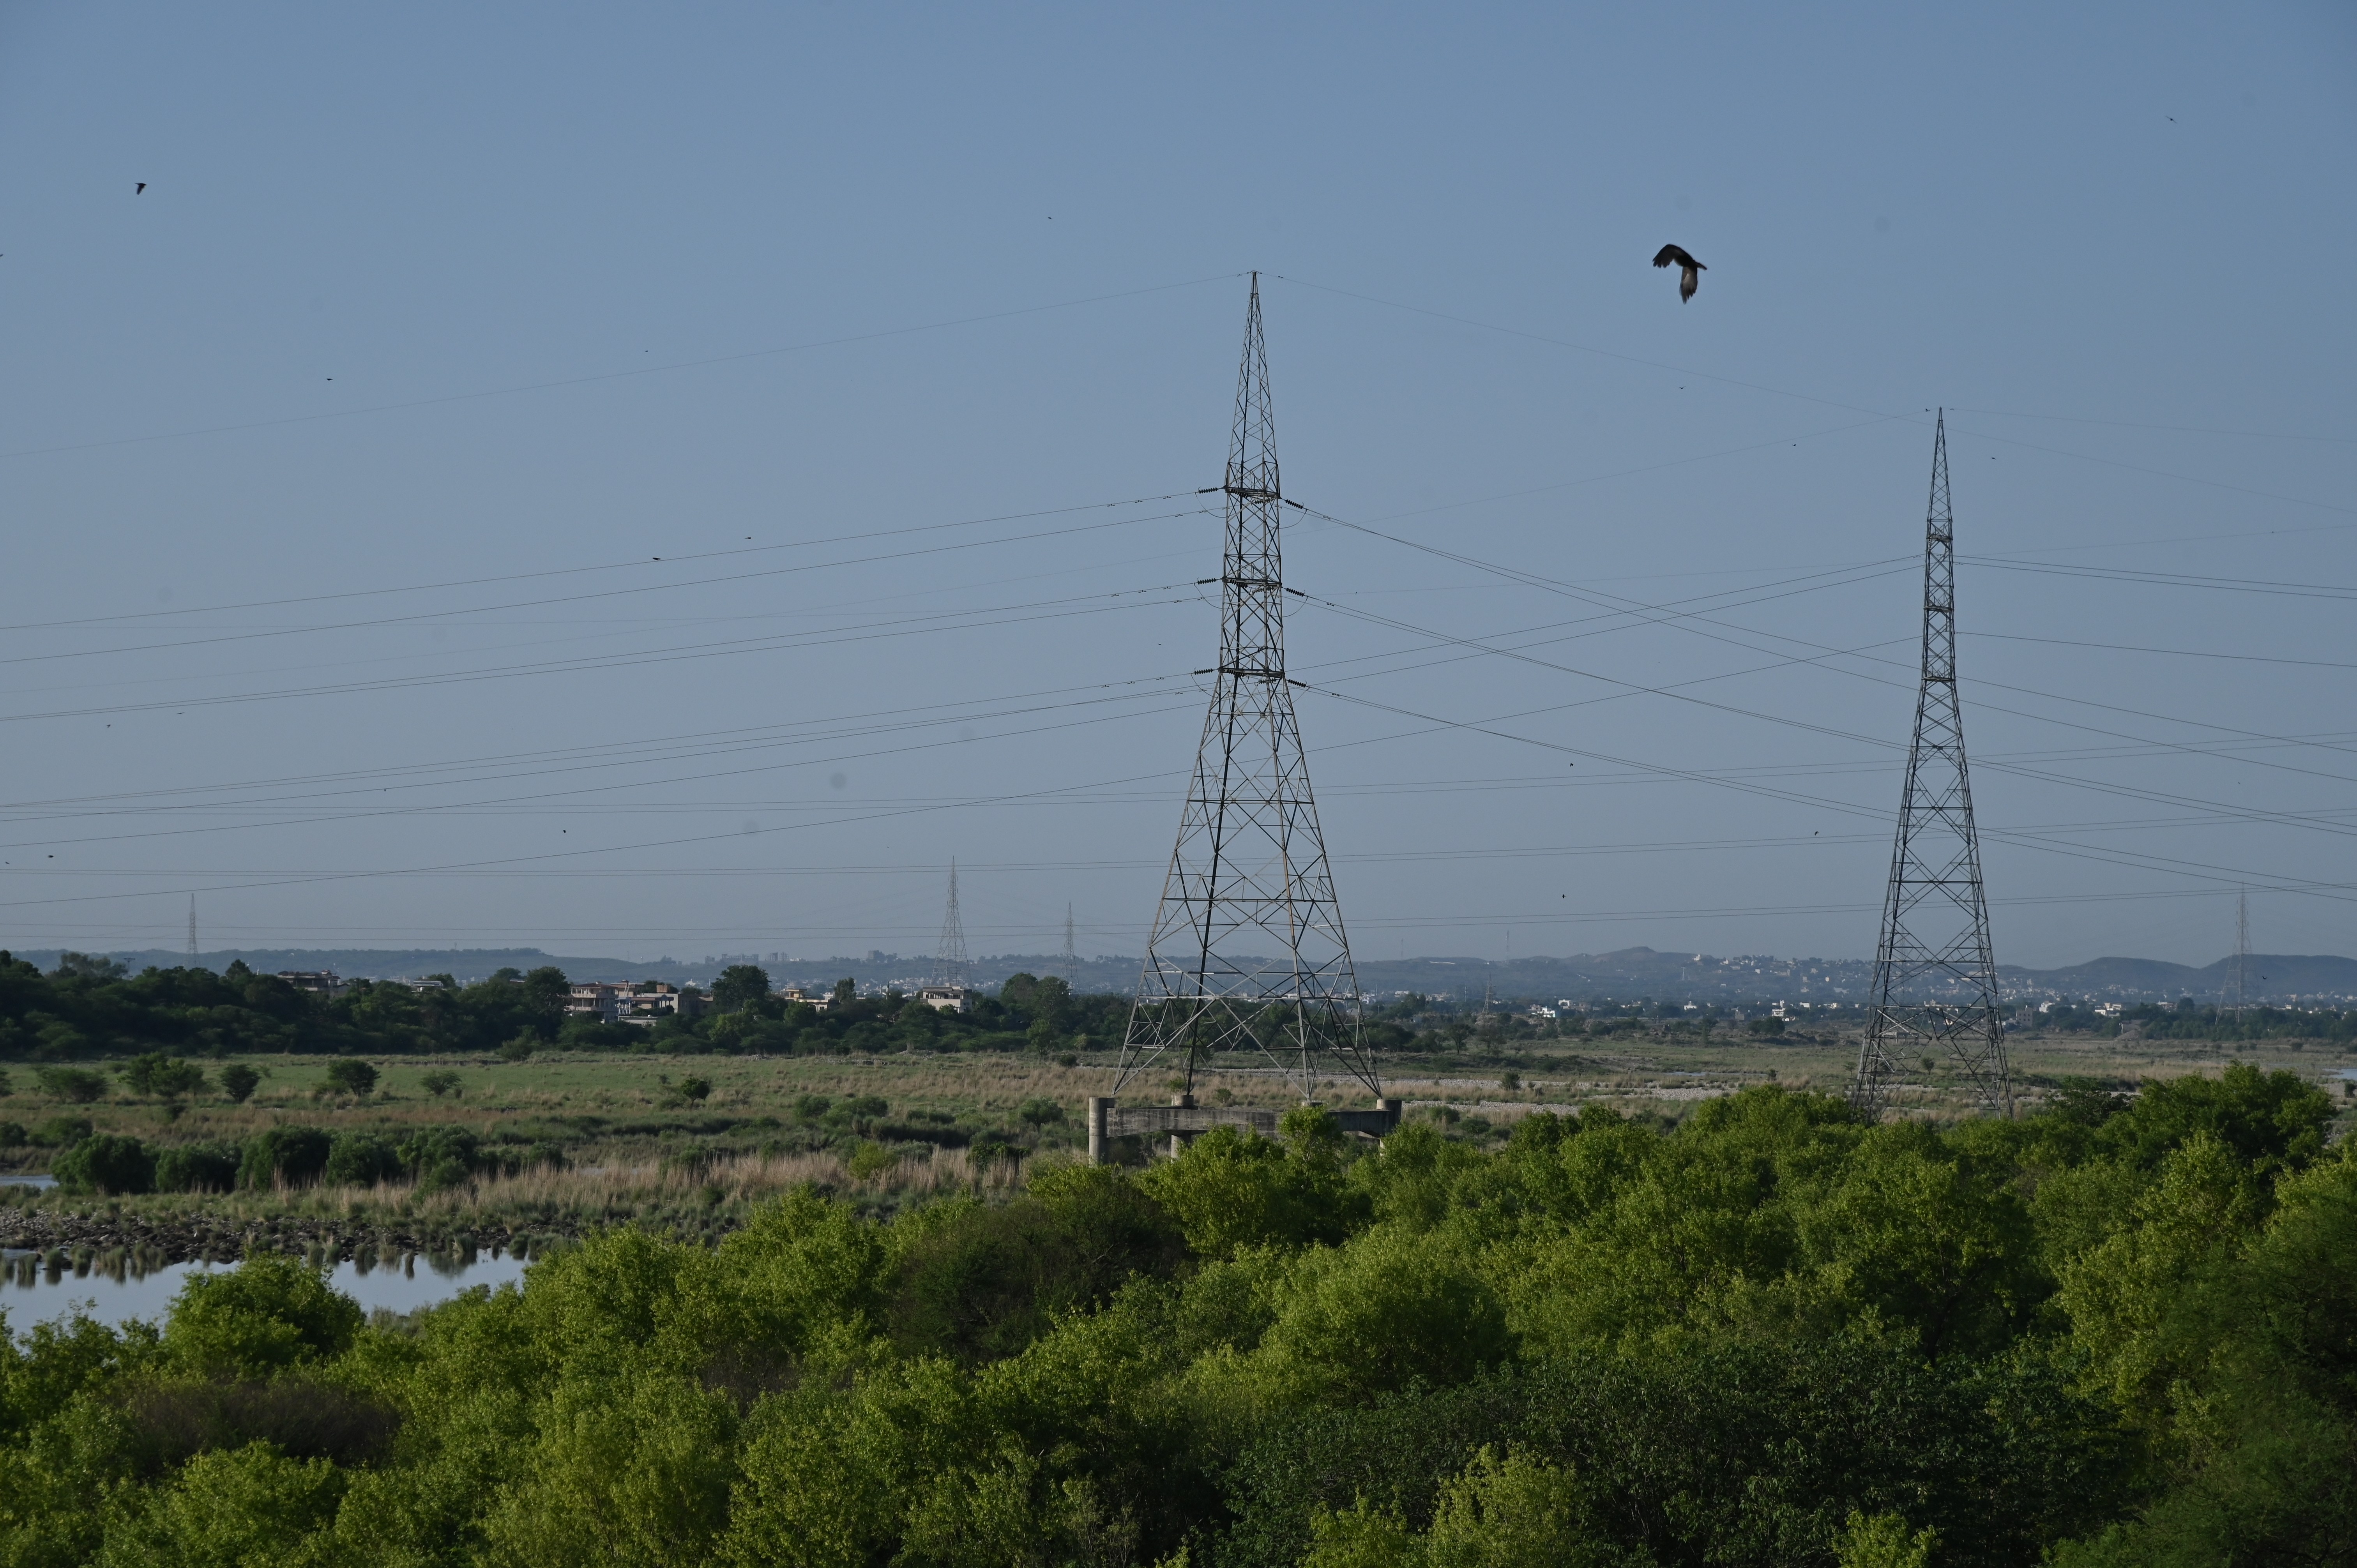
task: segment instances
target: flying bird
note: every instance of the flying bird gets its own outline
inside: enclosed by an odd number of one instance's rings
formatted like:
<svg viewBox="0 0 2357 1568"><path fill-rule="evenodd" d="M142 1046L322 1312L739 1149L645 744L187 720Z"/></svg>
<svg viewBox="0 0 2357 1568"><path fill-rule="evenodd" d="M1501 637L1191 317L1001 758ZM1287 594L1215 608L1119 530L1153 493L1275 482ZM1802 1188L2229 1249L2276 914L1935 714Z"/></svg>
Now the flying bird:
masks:
<svg viewBox="0 0 2357 1568"><path fill-rule="evenodd" d="M135 188L135 195L142 194L146 188L146 182L136 182Z"/></svg>
<svg viewBox="0 0 2357 1568"><path fill-rule="evenodd" d="M1681 247L1674 243L1664 245L1654 257L1652 264L1658 268L1664 268L1674 263L1682 268L1679 292L1682 303L1691 299L1697 290L1700 272L1707 269Z"/></svg>

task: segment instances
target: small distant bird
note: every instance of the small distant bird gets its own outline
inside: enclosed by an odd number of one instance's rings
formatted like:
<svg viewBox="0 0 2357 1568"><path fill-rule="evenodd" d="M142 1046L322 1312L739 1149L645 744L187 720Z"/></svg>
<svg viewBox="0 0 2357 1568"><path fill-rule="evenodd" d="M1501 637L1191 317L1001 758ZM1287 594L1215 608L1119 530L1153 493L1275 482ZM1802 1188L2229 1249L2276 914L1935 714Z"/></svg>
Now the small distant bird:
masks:
<svg viewBox="0 0 2357 1568"><path fill-rule="evenodd" d="M143 194L146 187L146 182L136 182L135 189L135 195Z"/></svg>
<svg viewBox="0 0 2357 1568"><path fill-rule="evenodd" d="M1674 264L1681 266L1680 295L1682 303L1691 299L1697 290L1700 272L1707 269L1681 247L1675 244L1666 244L1655 255L1652 264L1660 269Z"/></svg>

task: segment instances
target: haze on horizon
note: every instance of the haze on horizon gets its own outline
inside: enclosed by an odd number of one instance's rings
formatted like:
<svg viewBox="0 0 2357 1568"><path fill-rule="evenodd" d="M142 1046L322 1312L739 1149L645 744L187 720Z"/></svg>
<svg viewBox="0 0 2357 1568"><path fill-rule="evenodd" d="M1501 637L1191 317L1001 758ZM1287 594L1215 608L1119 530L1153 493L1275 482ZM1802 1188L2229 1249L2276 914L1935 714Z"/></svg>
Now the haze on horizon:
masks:
<svg viewBox="0 0 2357 1568"><path fill-rule="evenodd" d="M1932 409L1950 411L1965 714L1998 961L2046 969L2119 953L2206 965L2231 948L2239 890L2261 952L2357 953L2356 390L2346 369L2357 311L2332 260L2357 249L2357 15L2338 5L1665 12L765 8L213 12L31 4L0 12L0 500L11 523L0 588L0 947L177 948L196 893L206 948L531 945L567 953L929 951L952 855L974 951L1054 951L1070 905L1082 952L1137 952L1154 908L1216 650L1217 510L1246 282L1261 271L1286 493L1330 519L1288 514L1289 662L1345 917L1362 957L1612 951L1871 955L1910 712ZM1708 264L1693 302L1649 258L1669 242Z"/></svg>

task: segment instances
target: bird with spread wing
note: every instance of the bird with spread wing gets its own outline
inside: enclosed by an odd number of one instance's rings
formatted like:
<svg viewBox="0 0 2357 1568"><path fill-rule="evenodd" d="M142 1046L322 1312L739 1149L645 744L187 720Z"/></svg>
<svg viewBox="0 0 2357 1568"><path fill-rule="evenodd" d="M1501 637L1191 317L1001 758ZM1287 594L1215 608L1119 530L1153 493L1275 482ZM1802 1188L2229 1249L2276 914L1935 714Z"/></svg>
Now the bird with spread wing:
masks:
<svg viewBox="0 0 2357 1568"><path fill-rule="evenodd" d="M1697 291L1700 272L1707 269L1682 247L1673 243L1664 245L1654 257L1652 263L1656 268L1664 268L1676 263L1682 270L1679 292L1682 303L1690 300Z"/></svg>

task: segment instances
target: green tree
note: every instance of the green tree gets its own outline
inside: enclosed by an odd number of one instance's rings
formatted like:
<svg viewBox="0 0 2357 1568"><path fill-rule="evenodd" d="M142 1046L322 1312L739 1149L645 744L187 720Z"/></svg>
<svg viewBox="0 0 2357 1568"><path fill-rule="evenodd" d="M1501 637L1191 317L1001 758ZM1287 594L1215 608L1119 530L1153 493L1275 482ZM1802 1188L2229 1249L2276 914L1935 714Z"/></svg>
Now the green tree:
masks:
<svg viewBox="0 0 2357 1568"><path fill-rule="evenodd" d="M201 1067L158 1051L140 1055L117 1069L128 1088L142 1096L173 1097L201 1092L207 1084Z"/></svg>
<svg viewBox="0 0 2357 1568"><path fill-rule="evenodd" d="M355 1303L331 1289L325 1273L279 1254L256 1253L228 1272L190 1274L170 1306L160 1349L172 1362L203 1377L257 1378L328 1361L349 1351L360 1332L363 1316Z"/></svg>
<svg viewBox="0 0 2357 1568"><path fill-rule="evenodd" d="M47 1066L38 1069L35 1076L43 1092L53 1098L74 1103L90 1103L98 1100L106 1092L106 1080L101 1073L88 1069L59 1066Z"/></svg>
<svg viewBox="0 0 2357 1568"><path fill-rule="evenodd" d="M223 1093L233 1102L242 1103L251 1097L262 1080L261 1076L254 1069L243 1063L232 1063L221 1069L219 1080Z"/></svg>
<svg viewBox="0 0 2357 1568"><path fill-rule="evenodd" d="M371 1064L357 1058L339 1058L329 1062L323 1077L324 1084L332 1090L362 1098L371 1092L379 1078L378 1070Z"/></svg>
<svg viewBox="0 0 2357 1568"><path fill-rule="evenodd" d="M137 1137L102 1133L81 1139L57 1159L53 1169L60 1187L70 1192L130 1196L152 1191L155 1186L156 1156Z"/></svg>
<svg viewBox="0 0 2357 1568"><path fill-rule="evenodd" d="M716 1010L723 1013L735 1013L747 1010L768 1000L771 990L770 977L764 969L750 963L726 966L712 985L712 1000Z"/></svg>

